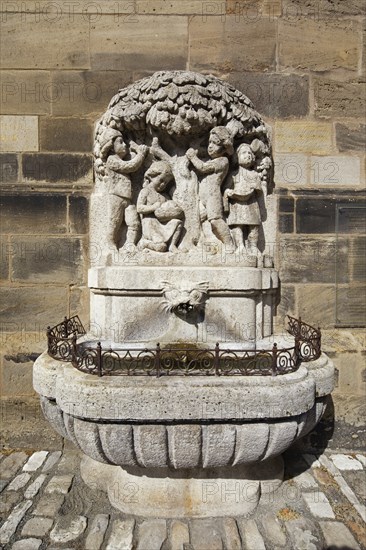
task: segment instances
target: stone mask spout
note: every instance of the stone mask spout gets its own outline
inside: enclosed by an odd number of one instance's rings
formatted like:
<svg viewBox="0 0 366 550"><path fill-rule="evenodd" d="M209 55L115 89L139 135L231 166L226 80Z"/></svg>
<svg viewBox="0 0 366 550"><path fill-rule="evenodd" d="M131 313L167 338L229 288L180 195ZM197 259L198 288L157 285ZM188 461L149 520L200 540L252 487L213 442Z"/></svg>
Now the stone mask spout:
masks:
<svg viewBox="0 0 366 550"><path fill-rule="evenodd" d="M162 303L165 311L173 313L179 316L187 317L197 313L201 313L204 309L208 296L209 283L207 282L194 283L191 285L184 287L177 287L167 281L162 281L164 299Z"/></svg>

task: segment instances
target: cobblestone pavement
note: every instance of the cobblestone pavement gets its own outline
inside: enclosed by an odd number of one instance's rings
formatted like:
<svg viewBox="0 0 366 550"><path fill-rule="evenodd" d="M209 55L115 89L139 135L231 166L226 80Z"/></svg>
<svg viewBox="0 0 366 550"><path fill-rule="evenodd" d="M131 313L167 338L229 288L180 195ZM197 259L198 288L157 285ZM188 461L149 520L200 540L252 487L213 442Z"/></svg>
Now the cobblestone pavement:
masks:
<svg viewBox="0 0 366 550"><path fill-rule="evenodd" d="M80 453L67 448L63 453L42 451L33 452L13 451L2 454L0 464L2 497L0 508L1 521L0 536L1 547L5 550L70 549L101 550L222 550L246 549L251 550L271 550L286 549L307 550L328 549L349 550L366 548L365 523L366 507L365 456L357 453L345 454L328 451L320 455L285 456L286 480L274 497L264 496L254 516L247 518L195 519L154 520L128 517L112 508L105 494L89 488L81 480L79 471ZM222 487L223 508L230 499L239 497L233 491Z"/></svg>

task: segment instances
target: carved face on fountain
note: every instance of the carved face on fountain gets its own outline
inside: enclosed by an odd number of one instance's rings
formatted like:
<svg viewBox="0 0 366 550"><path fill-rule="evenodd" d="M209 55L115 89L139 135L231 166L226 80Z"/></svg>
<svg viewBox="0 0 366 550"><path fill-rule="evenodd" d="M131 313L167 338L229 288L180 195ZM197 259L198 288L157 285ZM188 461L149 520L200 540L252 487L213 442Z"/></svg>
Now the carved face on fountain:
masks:
<svg viewBox="0 0 366 550"><path fill-rule="evenodd" d="M202 311L208 296L208 290L209 284L206 282L202 282L195 284L182 286L178 287L166 281L163 281L163 291L165 299L162 304L166 310L175 314L185 316Z"/></svg>

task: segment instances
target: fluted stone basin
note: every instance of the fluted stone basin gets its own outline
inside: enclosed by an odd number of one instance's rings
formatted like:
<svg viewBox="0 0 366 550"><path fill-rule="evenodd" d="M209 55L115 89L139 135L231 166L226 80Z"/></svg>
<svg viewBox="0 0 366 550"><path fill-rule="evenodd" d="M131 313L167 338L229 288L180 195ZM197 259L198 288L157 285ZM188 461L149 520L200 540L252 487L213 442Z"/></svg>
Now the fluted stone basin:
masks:
<svg viewBox="0 0 366 550"><path fill-rule="evenodd" d="M72 441L90 458L84 460L83 472L85 480L107 490L114 505L128 513L170 517L178 515L196 516L238 514L237 501L222 509L213 488L209 489L210 502L204 498L209 483L239 484L242 492L251 496L240 503L240 513L249 513L254 509L263 490L273 490L281 484L282 466L280 455L298 439L310 432L321 418L325 407L325 397L333 390L334 368L329 358L323 353L319 359L303 364L296 372L278 376L224 376L220 377L178 376L160 377L108 376L100 378L77 371L69 364L54 360L45 353L36 362L34 368L34 386L40 395L45 416L59 433ZM125 492L115 491L116 485L122 486L134 483L144 503L126 500Z"/></svg>

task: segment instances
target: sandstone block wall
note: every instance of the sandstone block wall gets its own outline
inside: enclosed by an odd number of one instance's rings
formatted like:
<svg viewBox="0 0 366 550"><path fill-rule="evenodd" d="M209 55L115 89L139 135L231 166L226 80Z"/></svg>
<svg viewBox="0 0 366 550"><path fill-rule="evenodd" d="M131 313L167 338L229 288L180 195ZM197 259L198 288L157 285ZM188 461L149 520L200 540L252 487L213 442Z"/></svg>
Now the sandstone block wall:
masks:
<svg viewBox="0 0 366 550"><path fill-rule="evenodd" d="M88 202L92 187L92 156L93 126L116 91L133 81L160 69L186 69L210 73L229 81L247 94L274 130L277 193L279 201L279 236L276 254L282 281L282 302L278 309L278 328L282 327L285 313L293 313L325 329L324 349L334 356L339 372L338 403L365 394L365 341L361 327L365 325L365 131L364 110L365 88L365 12L362 0L106 0L90 3L85 0L48 2L44 0L22 2L5 0L1 5L1 112L0 165L1 203L1 368L2 396L5 403L31 400L33 395L31 377L32 360L45 348L45 327L59 322L65 315L77 314L88 320L87 268L98 247L88 246ZM339 417L357 425L360 415L359 408L339 408Z"/></svg>

